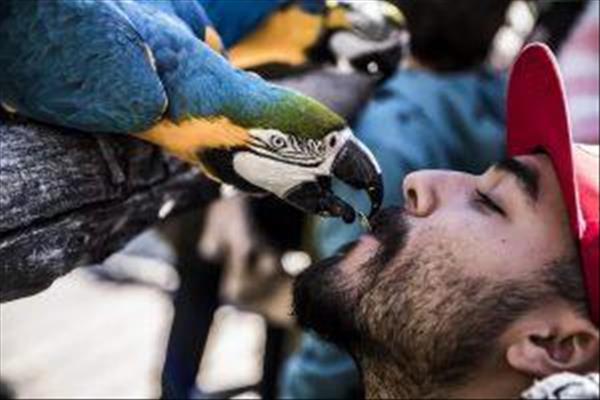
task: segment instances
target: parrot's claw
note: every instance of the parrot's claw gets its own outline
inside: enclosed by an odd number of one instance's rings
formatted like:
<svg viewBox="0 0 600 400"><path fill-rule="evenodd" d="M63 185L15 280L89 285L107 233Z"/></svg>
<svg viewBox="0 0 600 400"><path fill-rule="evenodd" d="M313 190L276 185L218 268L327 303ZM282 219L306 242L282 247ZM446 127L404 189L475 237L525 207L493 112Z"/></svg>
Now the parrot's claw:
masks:
<svg viewBox="0 0 600 400"><path fill-rule="evenodd" d="M356 218L356 212L354 208L340 198L335 195L330 191L325 197L321 199L321 206L322 210L320 214L337 217L341 217L345 223L353 223Z"/></svg>
<svg viewBox="0 0 600 400"><path fill-rule="evenodd" d="M331 181L330 177L320 176L317 181L303 183L297 187L285 197L288 202L304 211L326 217L341 217L347 223L353 223L356 217L356 213L353 207L334 194L331 189Z"/></svg>

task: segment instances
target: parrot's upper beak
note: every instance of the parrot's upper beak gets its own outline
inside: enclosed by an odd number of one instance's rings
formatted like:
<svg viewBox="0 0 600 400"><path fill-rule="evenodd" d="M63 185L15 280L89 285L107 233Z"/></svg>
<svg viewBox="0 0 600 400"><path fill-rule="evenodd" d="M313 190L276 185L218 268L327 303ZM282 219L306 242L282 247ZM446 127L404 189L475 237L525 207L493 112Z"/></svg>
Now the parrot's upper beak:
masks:
<svg viewBox="0 0 600 400"><path fill-rule="evenodd" d="M381 207L384 192L381 170L376 160L368 148L352 136L339 150L331 166L331 175L357 189L366 191L371 201L370 217ZM350 223L356 219L356 213L353 207L334 194L331 189L331 176L319 176L316 181L305 182L296 186L285 195L284 199L304 211L325 216L341 217L345 222Z"/></svg>

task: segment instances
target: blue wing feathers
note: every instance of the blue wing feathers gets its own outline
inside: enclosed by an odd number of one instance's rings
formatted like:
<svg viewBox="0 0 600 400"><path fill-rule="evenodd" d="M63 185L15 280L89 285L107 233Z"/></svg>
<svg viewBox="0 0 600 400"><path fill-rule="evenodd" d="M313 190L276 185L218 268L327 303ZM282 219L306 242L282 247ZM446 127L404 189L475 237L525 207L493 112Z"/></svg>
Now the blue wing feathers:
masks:
<svg viewBox="0 0 600 400"><path fill-rule="evenodd" d="M167 100L164 89L147 56L143 41L131 24L126 15L111 3L79 0L39 1L9 0L8 13L0 22L0 68L3 72L0 76L0 100L17 109L19 113L47 122L68 126L86 131L126 133L147 129L161 116Z"/></svg>
<svg viewBox="0 0 600 400"><path fill-rule="evenodd" d="M276 103L287 93L232 67L225 58L203 43L206 27L211 25L209 17L216 16L222 20L234 18L227 26L235 26L246 12L252 22L263 17L288 0L263 0L244 3L215 0L135 0L53 0L0 0L0 100L24 115L46 122L68 126L86 131L127 133L145 131L162 117L177 121L190 117L206 117L225 115L233 120L242 113L247 118ZM240 10L233 17L229 14L234 8L219 7L225 3L236 3ZM251 25L241 24L236 29L236 35L246 35ZM203 5L210 5L209 12L205 12Z"/></svg>
<svg viewBox="0 0 600 400"><path fill-rule="evenodd" d="M179 121L190 116L199 117L207 117L225 115L234 120L236 119L235 113L242 109L249 111L256 110L265 105L265 96L275 103L282 92L269 86L263 80L251 77L246 73L231 66L226 59L206 45L174 11L167 12L166 4L157 10L155 1L144 0L135 2L118 2L119 6L129 17L144 40L151 49L156 60L157 70L169 98L168 118L174 121ZM171 4L177 4L181 2L163 0Z"/></svg>

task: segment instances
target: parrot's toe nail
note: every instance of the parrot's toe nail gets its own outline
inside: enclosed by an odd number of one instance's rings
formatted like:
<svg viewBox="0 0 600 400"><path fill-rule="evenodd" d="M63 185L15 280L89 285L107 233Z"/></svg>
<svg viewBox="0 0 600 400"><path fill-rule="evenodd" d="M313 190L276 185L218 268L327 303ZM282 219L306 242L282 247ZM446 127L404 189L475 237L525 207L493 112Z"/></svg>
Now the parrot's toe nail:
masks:
<svg viewBox="0 0 600 400"><path fill-rule="evenodd" d="M303 183L294 188L286 194L283 198L289 203L305 212L327 217L340 217L347 223L352 223L356 218L356 213L352 206L333 194L331 190L330 179L325 178Z"/></svg>
<svg viewBox="0 0 600 400"><path fill-rule="evenodd" d="M345 223L353 223L356 218L356 212L353 207L338 197L331 193L323 199L321 207L324 212L331 216L336 217L341 217Z"/></svg>

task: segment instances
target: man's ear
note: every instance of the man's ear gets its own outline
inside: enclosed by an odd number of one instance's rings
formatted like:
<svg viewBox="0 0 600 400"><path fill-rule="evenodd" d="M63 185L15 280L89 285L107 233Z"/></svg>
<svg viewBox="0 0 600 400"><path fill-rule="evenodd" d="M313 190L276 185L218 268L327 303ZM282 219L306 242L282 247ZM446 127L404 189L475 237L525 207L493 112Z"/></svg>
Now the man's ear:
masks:
<svg viewBox="0 0 600 400"><path fill-rule="evenodd" d="M548 306L546 310L541 310L525 317L514 325L507 334L506 359L509 365L514 369L527 375L538 377L544 377L560 371L587 372L598 369L599 351L599 331L591 321L578 313L571 307L565 304Z"/></svg>

